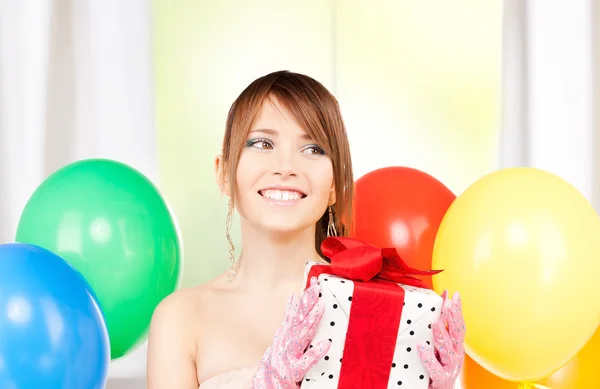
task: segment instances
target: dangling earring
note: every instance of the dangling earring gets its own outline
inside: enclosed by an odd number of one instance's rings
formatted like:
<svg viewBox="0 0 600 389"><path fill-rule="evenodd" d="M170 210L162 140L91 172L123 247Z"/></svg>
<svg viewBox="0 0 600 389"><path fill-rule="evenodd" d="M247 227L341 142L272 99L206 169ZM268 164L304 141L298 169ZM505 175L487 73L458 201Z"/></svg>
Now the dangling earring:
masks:
<svg viewBox="0 0 600 389"><path fill-rule="evenodd" d="M231 226L232 220L232 211L233 207L232 207L231 198L229 201L228 211L226 219L226 231L225 231L228 242L229 249L229 253L228 258L230 262L230 266L227 273L227 278L228 282L232 282L237 274L236 266L235 249L230 233Z"/></svg>
<svg viewBox="0 0 600 389"><path fill-rule="evenodd" d="M328 209L328 214L329 216L327 228L327 236L329 237L333 237L337 236L337 231L335 225L333 214L331 206L329 206Z"/></svg>

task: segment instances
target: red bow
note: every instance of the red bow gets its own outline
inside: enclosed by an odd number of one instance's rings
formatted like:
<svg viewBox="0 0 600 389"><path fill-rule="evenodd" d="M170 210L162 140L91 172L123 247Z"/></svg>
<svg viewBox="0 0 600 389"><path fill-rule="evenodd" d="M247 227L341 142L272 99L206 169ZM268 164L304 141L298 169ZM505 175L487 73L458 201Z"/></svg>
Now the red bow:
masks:
<svg viewBox="0 0 600 389"><path fill-rule="evenodd" d="M350 238L338 237L327 237L321 245L321 252L331 260L331 270L335 275L352 280L368 281L374 279L379 279L413 286L421 288L430 288L415 275L434 275L439 273L443 270L420 270L409 267L402 259L395 248L379 248Z"/></svg>

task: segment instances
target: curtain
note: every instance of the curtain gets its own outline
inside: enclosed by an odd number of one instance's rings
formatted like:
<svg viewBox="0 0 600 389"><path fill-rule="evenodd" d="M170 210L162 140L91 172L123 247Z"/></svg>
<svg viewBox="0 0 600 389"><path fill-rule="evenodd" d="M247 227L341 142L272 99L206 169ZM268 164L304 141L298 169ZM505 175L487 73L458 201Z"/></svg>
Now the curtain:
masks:
<svg viewBox="0 0 600 389"><path fill-rule="evenodd" d="M504 18L502 119L500 167L527 166L543 169L558 175L572 184L589 199L598 210L600 206L599 153L598 133L599 129L598 115L598 77L599 9L598 1L592 0L581 0L566 2L559 0L505 0Z"/></svg>
<svg viewBox="0 0 600 389"><path fill-rule="evenodd" d="M13 241L20 213L32 192L52 172L73 161L89 158L110 158L126 163L139 170L151 180L156 180L157 163L156 159L150 14L150 3L143 0L51 0L45 1L23 0L0 0L0 243ZM145 345L138 351L111 365L110 377L143 376L145 369Z"/></svg>

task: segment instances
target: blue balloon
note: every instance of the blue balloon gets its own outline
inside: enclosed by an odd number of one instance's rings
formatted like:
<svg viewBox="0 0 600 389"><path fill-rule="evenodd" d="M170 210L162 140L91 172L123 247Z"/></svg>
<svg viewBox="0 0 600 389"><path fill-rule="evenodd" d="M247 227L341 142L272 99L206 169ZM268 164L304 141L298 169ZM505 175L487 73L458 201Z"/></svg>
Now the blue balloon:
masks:
<svg viewBox="0 0 600 389"><path fill-rule="evenodd" d="M110 345L107 330L102 312L95 299L93 291L82 275L58 255L36 246L18 243L0 244L0 388L31 389L102 389L106 386L110 356Z"/></svg>

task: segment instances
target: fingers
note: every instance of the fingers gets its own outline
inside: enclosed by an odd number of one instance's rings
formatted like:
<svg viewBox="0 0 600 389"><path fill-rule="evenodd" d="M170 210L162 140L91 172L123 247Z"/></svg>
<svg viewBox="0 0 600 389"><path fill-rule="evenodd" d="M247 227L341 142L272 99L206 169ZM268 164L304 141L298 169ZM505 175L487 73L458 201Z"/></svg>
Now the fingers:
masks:
<svg viewBox="0 0 600 389"><path fill-rule="evenodd" d="M298 311L301 320L312 312L316 306L320 299L319 295L321 290L319 285L316 281L315 276L311 280L311 286L307 289L305 291L301 297L299 310Z"/></svg>
<svg viewBox="0 0 600 389"><path fill-rule="evenodd" d="M432 324L433 340L433 345L435 349L439 354L440 363L444 366L452 366L456 359L455 354L454 345L446 328L444 321L438 320Z"/></svg>
<svg viewBox="0 0 600 389"><path fill-rule="evenodd" d="M293 376L298 379L298 381L302 379L311 368L313 367L328 353L332 343L328 340L323 340L325 341L320 341L314 344L313 347L309 348L299 361L295 365L293 371Z"/></svg>
<svg viewBox="0 0 600 389"><path fill-rule="evenodd" d="M449 334L454 346L454 348L458 354L464 354L464 343L466 327L462 313L462 304L459 293L455 293L453 299L451 308L449 310L447 319L448 321Z"/></svg>
<svg viewBox="0 0 600 389"><path fill-rule="evenodd" d="M441 316L442 317L447 321L448 317L450 309L451 310L453 302L452 299L445 298L443 302ZM447 326L447 322L446 321L446 324Z"/></svg>
<svg viewBox="0 0 600 389"><path fill-rule="evenodd" d="M433 347L426 345L418 345L418 352L424 367L428 374L430 379L429 389L452 389L456 380L452 375L453 370L447 368L441 365L439 361L435 357Z"/></svg>
<svg viewBox="0 0 600 389"><path fill-rule="evenodd" d="M319 300L320 287L316 280L314 276L311 280L311 286L305 290L300 299L298 310L298 313L305 316L311 311Z"/></svg>
<svg viewBox="0 0 600 389"><path fill-rule="evenodd" d="M318 325L324 312L324 305L320 302L319 297L320 288L318 284L313 283L311 287L305 291L301 298L297 311L289 315L290 324L285 335L285 346L294 357L299 358L314 336L318 328Z"/></svg>
<svg viewBox="0 0 600 389"><path fill-rule="evenodd" d="M329 350L330 342L317 342L305 353L306 348L315 335L324 312L324 306L319 300L320 288L317 279L313 277L309 286L302 294L299 299L294 294L289 300L286 307L284 320L277 332L273 343L265 353L262 360L261 367L254 380L254 389L271 389L296 388L298 383L309 369L313 367Z"/></svg>
<svg viewBox="0 0 600 389"><path fill-rule="evenodd" d="M302 363L305 365L305 372L309 370L329 352L332 343L328 340L324 340L315 343L312 348L308 349L304 355L302 359L306 361Z"/></svg>
<svg viewBox="0 0 600 389"><path fill-rule="evenodd" d="M425 369L430 377L431 380L435 383L444 378L444 374L445 372L442 366L435 356L433 347L426 345L422 344L418 346L417 351Z"/></svg>
<svg viewBox="0 0 600 389"><path fill-rule="evenodd" d="M299 300L293 294L287 307L283 326L285 330L289 330L290 327L296 327L305 320L314 309L319 299L320 288L318 284L312 284L302 295Z"/></svg>
<svg viewBox="0 0 600 389"><path fill-rule="evenodd" d="M300 328L298 332L298 346L303 350L308 346L310 342L314 337L318 329L318 326L322 318L324 311L324 304L320 302L315 305L315 307L309 314L304 322L298 324Z"/></svg>
<svg viewBox="0 0 600 389"><path fill-rule="evenodd" d="M444 304L442 315L438 321L432 325L434 340L434 350L438 351L441 364L447 373L453 372L461 367L464 359L464 348L465 326L464 320L462 314L462 306L459 293L455 293L452 299L448 299Z"/></svg>

